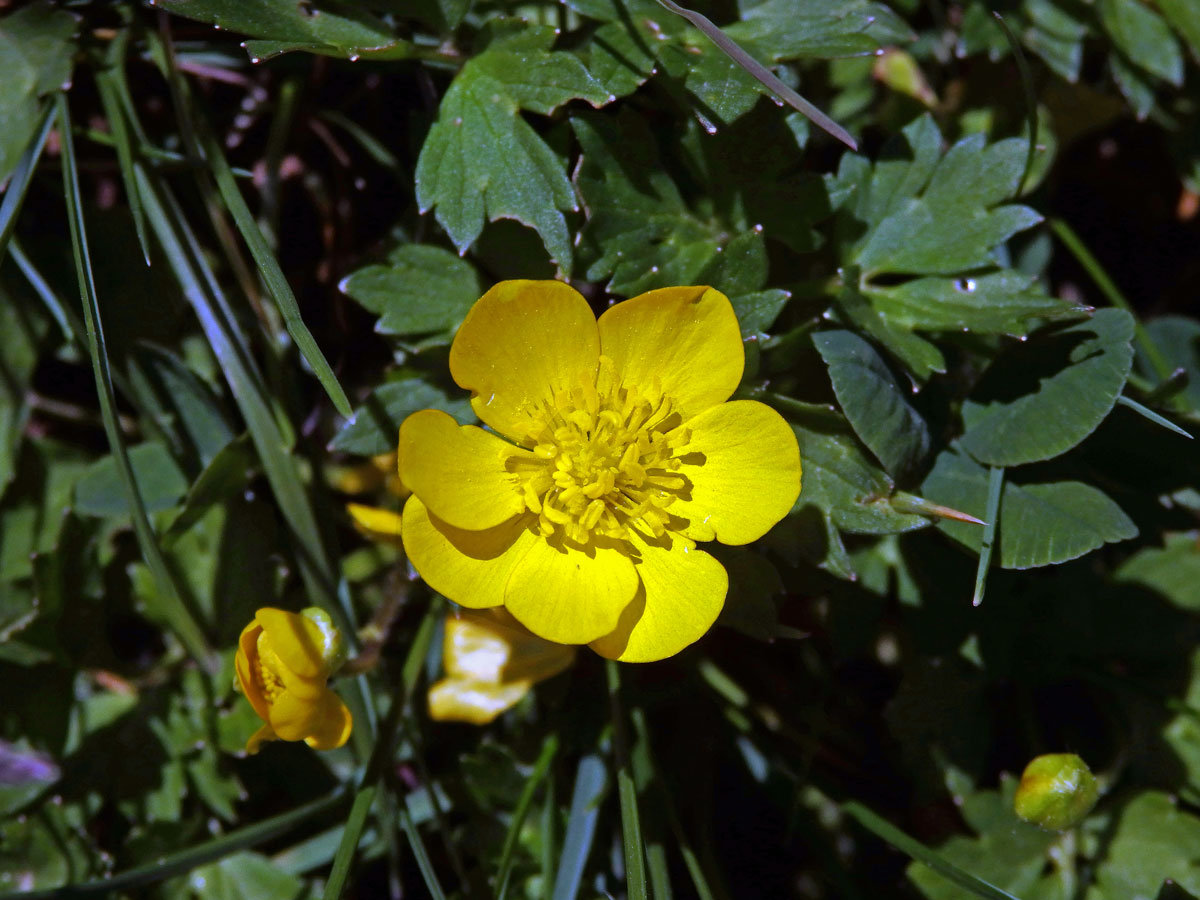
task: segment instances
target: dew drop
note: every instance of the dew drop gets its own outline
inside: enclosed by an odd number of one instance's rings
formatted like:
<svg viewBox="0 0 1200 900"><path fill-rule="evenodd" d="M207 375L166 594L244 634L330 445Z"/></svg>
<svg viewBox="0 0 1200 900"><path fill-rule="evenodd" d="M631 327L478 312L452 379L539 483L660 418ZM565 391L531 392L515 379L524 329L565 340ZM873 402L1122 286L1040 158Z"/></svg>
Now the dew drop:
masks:
<svg viewBox="0 0 1200 900"><path fill-rule="evenodd" d="M352 54L348 56L348 60L353 63L359 61L360 57L358 54Z"/></svg>
<svg viewBox="0 0 1200 900"><path fill-rule="evenodd" d="M953 283L956 290L962 293L973 293L976 289L977 285L974 279L968 278L960 278Z"/></svg>
<svg viewBox="0 0 1200 900"><path fill-rule="evenodd" d="M652 266L650 270L652 274L656 274L659 272L659 268L656 264L655 266Z"/></svg>

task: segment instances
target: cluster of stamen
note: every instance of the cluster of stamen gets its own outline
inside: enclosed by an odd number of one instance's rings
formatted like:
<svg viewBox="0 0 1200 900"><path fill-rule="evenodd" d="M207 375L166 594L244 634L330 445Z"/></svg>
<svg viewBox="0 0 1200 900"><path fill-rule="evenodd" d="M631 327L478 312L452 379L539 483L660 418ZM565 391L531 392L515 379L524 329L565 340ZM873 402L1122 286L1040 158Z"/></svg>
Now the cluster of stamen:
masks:
<svg viewBox="0 0 1200 900"><path fill-rule="evenodd" d="M585 383L555 389L551 401L530 411L526 442L537 458L518 462L516 469L527 508L538 516L538 528L547 539L557 534L576 544L585 545L595 536L624 541L632 527L653 538L663 535L670 517L668 509L690 482L680 471L679 449L691 439L669 400L653 387L649 396L615 381L610 360L602 356L598 384L589 379Z"/></svg>
<svg viewBox="0 0 1200 900"><path fill-rule="evenodd" d="M272 703L284 689L283 683L272 664L278 662L278 657L274 650L268 647L265 632L259 634L257 644L258 654L256 659L251 660L251 675L255 683L268 703Z"/></svg>

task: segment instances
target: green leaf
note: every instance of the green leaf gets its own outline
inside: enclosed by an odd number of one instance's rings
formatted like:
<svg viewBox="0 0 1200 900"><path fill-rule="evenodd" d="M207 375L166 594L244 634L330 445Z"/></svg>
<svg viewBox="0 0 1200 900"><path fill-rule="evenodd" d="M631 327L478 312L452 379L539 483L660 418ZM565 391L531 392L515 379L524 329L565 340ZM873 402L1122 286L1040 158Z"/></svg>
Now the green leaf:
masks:
<svg viewBox="0 0 1200 900"><path fill-rule="evenodd" d="M1157 0L1155 5L1159 11L1176 31L1191 47L1195 55L1200 56L1200 0Z"/></svg>
<svg viewBox="0 0 1200 900"><path fill-rule="evenodd" d="M436 246L409 244L397 248L388 255L386 264L370 265L351 274L340 285L341 290L365 308L379 316L375 330L383 334L406 336L440 334L449 337L482 292L481 282L473 266L448 251Z"/></svg>
<svg viewBox="0 0 1200 900"><path fill-rule="evenodd" d="M912 39L912 30L883 4L861 0L831 3L826 0L768 0L754 5L745 4L744 21L730 26L724 30L748 51L760 59L773 63L804 58L829 58L873 54L883 43L904 42Z"/></svg>
<svg viewBox="0 0 1200 900"><path fill-rule="evenodd" d="M1141 69L1176 86L1182 85L1184 62L1180 47L1166 22L1147 5L1139 0L1098 0L1097 9L1101 24L1125 58Z"/></svg>
<svg viewBox="0 0 1200 900"><path fill-rule="evenodd" d="M977 836L954 836L938 847L937 852L945 860L967 869L974 875L1019 897L1037 897L1045 899L1070 900L1055 889L1060 886L1054 873L1046 871L1058 836L1019 821L1011 810L1017 780L1007 777L1002 780L1001 790L980 791L954 799ZM967 900L981 894L954 885L923 864L915 861L907 870L908 876L929 900Z"/></svg>
<svg viewBox="0 0 1200 900"><path fill-rule="evenodd" d="M1103 309L1087 320L1065 327L1049 327L1007 351L992 364L961 409L966 430L961 445L978 460L995 466L1015 466L1053 458L1072 448L1089 436L1111 411L1124 386L1132 364L1133 318L1123 310Z"/></svg>
<svg viewBox="0 0 1200 900"><path fill-rule="evenodd" d="M1122 809L1104 859L1096 871L1095 884L1089 894L1097 900L1124 900L1140 896L1149 897L1157 893L1164 879L1169 878L1192 894L1200 891L1200 819L1179 809L1174 798L1158 791L1145 791L1136 796Z"/></svg>
<svg viewBox="0 0 1200 900"><path fill-rule="evenodd" d="M521 108L546 114L575 98L583 98L596 107L615 99L571 53L534 48L517 50L489 49L464 65L442 100L437 118L423 145L416 170L417 196L422 213L435 208L436 217L461 253L481 234L485 220L514 219L538 231L550 256L567 272L571 266L571 246L563 211L576 209L576 200L563 162L520 115Z"/></svg>
<svg viewBox="0 0 1200 900"><path fill-rule="evenodd" d="M189 486L177 464L163 445L156 442L148 442L129 448L128 454L135 481L142 496L147 512L155 512L170 508L181 499ZM75 509L82 514L96 516L125 516L129 514L129 506L115 460L110 455L96 462L82 476L75 488Z"/></svg>
<svg viewBox="0 0 1200 900"><path fill-rule="evenodd" d="M799 444L803 468L802 488L793 513L812 505L828 517L840 529L851 533L880 534L902 533L927 526L930 520L925 517L897 512L888 501L894 491L894 484L886 474L870 462L848 430L833 429L823 430L792 423ZM944 503L944 498L932 493L932 499Z"/></svg>
<svg viewBox="0 0 1200 900"><path fill-rule="evenodd" d="M1013 270L954 278L922 277L892 287L873 286L867 291L875 308L889 321L904 328L928 331L969 331L979 334L1027 335L1038 319L1056 319L1086 315L1087 309L1069 301L1048 295L1037 279Z"/></svg>
<svg viewBox="0 0 1200 900"><path fill-rule="evenodd" d="M34 137L41 119L39 98L69 86L72 75L75 38L79 25L78 17L49 2L42 0L17 9L0 19L0 70L3 74L4 87L0 94L0 184L4 183Z"/></svg>
<svg viewBox="0 0 1200 900"><path fill-rule="evenodd" d="M1117 581L1133 583L1158 592L1177 606L1195 612L1200 611L1200 548L1197 544L1198 536L1195 532L1166 534L1163 546L1144 548L1124 562L1114 575Z"/></svg>
<svg viewBox="0 0 1200 900"><path fill-rule="evenodd" d="M304 884L299 878L281 871L262 855L248 851L242 851L215 863L199 867L186 877L192 894L198 900L292 900L302 894Z"/></svg>
<svg viewBox="0 0 1200 900"><path fill-rule="evenodd" d="M304 4L290 0L258 0L248 3L237 0L157 0L157 6L169 12L214 25L222 29L273 42L299 45L310 51L349 58L372 52L379 52L403 44L386 24L360 7L324 0L307 0ZM259 55L260 47L251 56Z"/></svg>
<svg viewBox="0 0 1200 900"><path fill-rule="evenodd" d="M584 252L590 263L585 275L591 282L610 278L608 288L615 293L630 295L665 286L695 283L716 259L722 245L721 232L715 223L703 221L691 212L671 178L662 170L649 129L641 118L624 109L615 120L607 117L578 115L571 122L584 152L575 179L589 215L582 231Z"/></svg>
<svg viewBox="0 0 1200 900"><path fill-rule="evenodd" d="M908 402L907 397L880 355L869 342L850 331L832 330L814 333L813 342L829 369L829 374L839 403L858 436L883 464L885 469L894 476L901 477L919 465L929 451L930 437L925 421Z"/></svg>
<svg viewBox="0 0 1200 900"><path fill-rule="evenodd" d="M330 444L331 449L361 455L375 455L395 450L397 443L400 424L411 413L427 408L440 409L464 423L473 422L475 417L469 401L465 396L452 399L439 389L418 378L408 378L386 384L375 390L347 423Z"/></svg>
<svg viewBox="0 0 1200 900"><path fill-rule="evenodd" d="M1096 488L1078 481L1020 484L1006 478L1001 499L999 523L999 565L1007 569L1023 569L1061 563L1081 556L1105 544L1135 537L1138 532L1133 522L1112 499ZM989 470L951 449L941 453L922 487L923 495L979 518L985 518ZM942 520L937 527L955 540L975 552L979 551L982 539L981 529L969 524Z"/></svg>
<svg viewBox="0 0 1200 900"><path fill-rule="evenodd" d="M1200 411L1200 322L1184 316L1162 316L1147 323L1145 327L1148 337L1161 352L1170 370L1183 369L1187 376L1187 384L1182 393L1193 410ZM1152 375L1155 369L1139 350L1138 361L1139 367L1145 374Z"/></svg>

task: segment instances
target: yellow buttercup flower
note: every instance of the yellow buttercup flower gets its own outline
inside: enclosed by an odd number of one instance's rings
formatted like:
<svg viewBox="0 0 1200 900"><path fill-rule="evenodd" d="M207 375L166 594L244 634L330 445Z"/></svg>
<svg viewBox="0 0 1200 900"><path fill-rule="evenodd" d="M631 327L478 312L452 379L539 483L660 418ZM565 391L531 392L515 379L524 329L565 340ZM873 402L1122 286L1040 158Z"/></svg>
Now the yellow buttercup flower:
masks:
<svg viewBox="0 0 1200 900"><path fill-rule="evenodd" d="M446 619L442 661L447 677L429 687L428 701L431 718L441 721L459 721L482 725L487 724L520 701L535 684L561 672L575 660L576 647L546 641L532 634L501 608L478 611L460 611Z"/></svg>
<svg viewBox="0 0 1200 900"><path fill-rule="evenodd" d="M727 592L728 576L718 560L696 547L697 540L743 545L760 537L790 511L800 489L800 458L794 432L776 411L753 400L727 401L742 378L744 357L738 321L726 296L708 287L677 287L653 291L612 306L597 321L583 297L567 284L553 281L507 281L494 286L471 309L450 347L450 370L457 384L472 391L473 410L492 431L458 424L447 414L427 409L408 416L399 433L399 471L410 496L403 513L402 538L410 562L434 589L467 608L505 607L521 624L543 639L566 644L588 644L603 656L628 661L651 661L673 655L702 636L716 620Z"/></svg>
<svg viewBox="0 0 1200 900"><path fill-rule="evenodd" d="M346 743L352 728L352 717L344 703L327 685L328 678L344 661L342 638L326 611L311 607L298 614L273 608L257 610L254 620L241 632L235 663L238 685L265 724L247 741L246 752L256 753L262 742L277 739L292 741L303 740L315 749L333 749Z"/></svg>

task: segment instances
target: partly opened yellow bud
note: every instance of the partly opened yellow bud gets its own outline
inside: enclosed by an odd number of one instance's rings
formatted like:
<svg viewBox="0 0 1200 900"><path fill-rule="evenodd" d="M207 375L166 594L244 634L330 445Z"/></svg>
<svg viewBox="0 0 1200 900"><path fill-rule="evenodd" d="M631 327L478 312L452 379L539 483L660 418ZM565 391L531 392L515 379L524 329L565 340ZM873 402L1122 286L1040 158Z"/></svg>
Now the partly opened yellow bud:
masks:
<svg viewBox="0 0 1200 900"><path fill-rule="evenodd" d="M241 634L235 662L238 685L265 724L246 743L247 752L256 754L262 742L277 739L292 741L303 740L315 749L331 749L345 744L352 729L352 717L345 705L327 685L328 678L345 662L345 650L341 634L325 611L311 607L298 614L272 608L262 608Z"/></svg>
<svg viewBox="0 0 1200 900"><path fill-rule="evenodd" d="M501 608L478 611L462 611L446 620L443 653L443 665L448 676L430 687L428 698L431 717L441 721L461 721L480 725L487 724L520 701L534 684L561 672L574 661L576 647L548 642L532 634Z"/></svg>
<svg viewBox="0 0 1200 900"><path fill-rule="evenodd" d="M1014 811L1020 819L1048 830L1059 831L1074 827L1085 818L1095 805L1100 794L1097 780L1083 760L1075 754L1048 754L1037 757L1030 762L1024 771L1014 799Z"/></svg>

